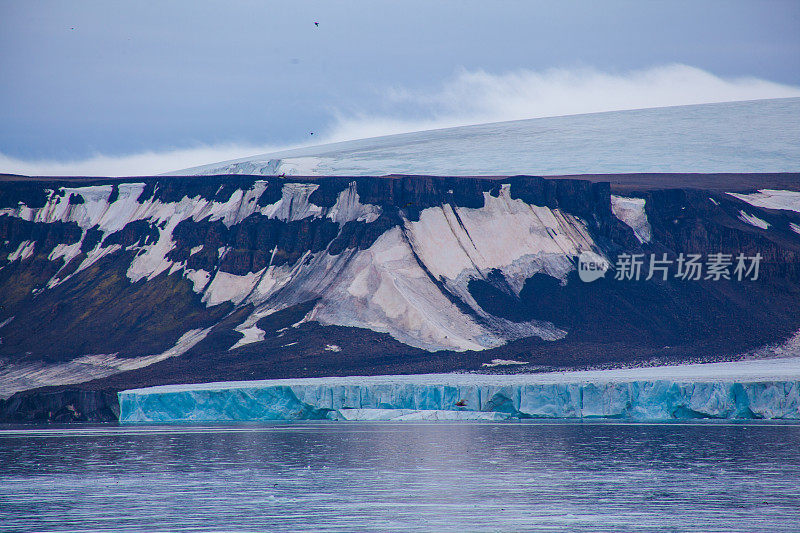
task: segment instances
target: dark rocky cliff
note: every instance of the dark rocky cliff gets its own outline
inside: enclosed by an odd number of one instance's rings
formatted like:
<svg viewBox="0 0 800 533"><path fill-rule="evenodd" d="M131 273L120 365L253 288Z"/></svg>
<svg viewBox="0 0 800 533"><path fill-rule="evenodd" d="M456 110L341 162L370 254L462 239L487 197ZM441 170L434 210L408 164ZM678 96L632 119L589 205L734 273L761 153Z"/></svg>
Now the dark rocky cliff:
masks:
<svg viewBox="0 0 800 533"><path fill-rule="evenodd" d="M121 179L62 178L58 179L7 178L0 183L0 395L52 385L46 394L19 393L2 404L2 419L102 420L114 409L104 392L153 384L277 377L478 370L497 359L525 362L514 370L725 358L787 339L800 328L800 213L791 209L765 209L726 192L752 192L778 181L782 189L800 190L797 175L752 176L753 187L743 187L741 175L713 190L685 187L686 177L661 176L642 186L643 178L546 179L528 176L490 179L412 176L298 179L252 176L156 177ZM681 254L761 254L759 280L615 280L612 273L592 283L581 282L575 269L579 253L593 252L613 265L621 254L666 255L672 262Z"/></svg>
<svg viewBox="0 0 800 533"><path fill-rule="evenodd" d="M116 390L82 390L74 388L67 388L59 390L42 389L20 392L5 400L0 400L0 421L16 423L67 422L113 422L119 419L119 406Z"/></svg>

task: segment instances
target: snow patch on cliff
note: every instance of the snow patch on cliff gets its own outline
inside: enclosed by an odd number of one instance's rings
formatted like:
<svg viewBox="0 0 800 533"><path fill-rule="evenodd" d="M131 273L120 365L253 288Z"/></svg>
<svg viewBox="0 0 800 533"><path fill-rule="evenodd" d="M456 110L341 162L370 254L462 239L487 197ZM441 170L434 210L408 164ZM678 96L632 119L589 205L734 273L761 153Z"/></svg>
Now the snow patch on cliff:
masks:
<svg viewBox="0 0 800 533"><path fill-rule="evenodd" d="M770 209L785 210L800 212L800 192L796 191L764 189L760 189L758 192L749 194L733 193L726 193L729 195L737 198L753 206Z"/></svg>
<svg viewBox="0 0 800 533"><path fill-rule="evenodd" d="M211 282L206 288L202 301L209 307L215 306L224 302L229 301L236 305L240 303L251 293L261 277L263 270L255 273L251 272L241 276L221 271L218 271Z"/></svg>
<svg viewBox="0 0 800 533"><path fill-rule="evenodd" d="M194 292L199 293L206 287L211 278L210 273L202 269L195 270L191 269L185 269L185 274L186 278L190 280L193 284L193 288Z"/></svg>
<svg viewBox="0 0 800 533"><path fill-rule="evenodd" d="M237 341L234 345L229 348L230 351L245 345L263 341L265 337L266 332L255 326L242 328L241 325L234 329L243 335L243 337Z"/></svg>
<svg viewBox="0 0 800 533"><path fill-rule="evenodd" d="M169 252L175 248L176 244L172 239L172 233L181 220L179 217L171 217L166 220L166 224L163 228L159 225L159 238L155 243L138 247L139 251L132 261L127 271L127 276L133 283L143 278L150 280L171 267L173 263L165 257Z"/></svg>
<svg viewBox="0 0 800 533"><path fill-rule="evenodd" d="M80 254L81 243L80 241L70 245L62 244L56 245L48 256L48 260L53 261L59 258L63 258L64 265L68 264L71 260Z"/></svg>
<svg viewBox="0 0 800 533"><path fill-rule="evenodd" d="M97 244L93 249L87 252L86 256L75 271L70 275L59 281L64 281L75 275L75 274L88 268L93 265L101 259L116 252L121 249L121 245L115 244L104 248L101 244Z"/></svg>
<svg viewBox="0 0 800 533"><path fill-rule="evenodd" d="M35 242L27 240L20 243L15 251L8 254L7 258L10 263L17 260L23 261L32 255L34 251L35 247Z"/></svg>
<svg viewBox="0 0 800 533"><path fill-rule="evenodd" d="M358 195L356 182L351 182L348 187L338 195L336 203L329 211L327 215L331 220L341 225L349 221L363 221L367 223L373 222L381 215L381 207L370 204L362 204Z"/></svg>
<svg viewBox="0 0 800 533"><path fill-rule="evenodd" d="M319 186L315 184L299 183L286 183L282 189L282 198L276 202L261 209L261 213L269 218L275 218L286 221L294 221L303 219L309 217L317 217L321 215L323 208L308 201L311 195Z"/></svg>
<svg viewBox="0 0 800 533"><path fill-rule="evenodd" d="M761 229L767 229L771 226L769 223L762 219L753 215L749 214L742 210L740 210L738 218L742 221L748 224Z"/></svg>
<svg viewBox="0 0 800 533"><path fill-rule="evenodd" d="M504 270L523 258L530 262L550 256L562 258L578 256L582 251L594 250L593 242L582 221L560 210L528 204L521 200L511 198L509 185L504 183L497 198L484 192L484 208L455 207L448 204L423 210L417 222L405 222L408 238L415 252L434 277L454 280L467 271L482 279L494 269ZM521 270L518 264L509 274ZM520 279L514 279L521 291Z"/></svg>
<svg viewBox="0 0 800 533"><path fill-rule="evenodd" d="M632 229L636 237L640 243L650 242L652 238L652 230L646 215L645 208L646 199L641 198L633 198L611 195L611 206L613 214Z"/></svg>
<svg viewBox="0 0 800 533"><path fill-rule="evenodd" d="M411 248L400 227L395 227L382 235L369 249L354 255L345 268L326 291L308 318L329 325L364 327L375 331L388 333L403 343L433 351L446 349L465 350L480 350L492 345L502 344L501 340L484 329L471 317L465 314L439 290L415 259Z"/></svg>

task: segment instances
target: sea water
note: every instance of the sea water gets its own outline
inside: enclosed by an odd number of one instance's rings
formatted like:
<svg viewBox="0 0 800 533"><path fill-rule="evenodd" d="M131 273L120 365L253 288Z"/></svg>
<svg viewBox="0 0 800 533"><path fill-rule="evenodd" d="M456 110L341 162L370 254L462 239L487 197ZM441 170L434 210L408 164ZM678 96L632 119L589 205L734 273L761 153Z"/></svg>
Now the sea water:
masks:
<svg viewBox="0 0 800 533"><path fill-rule="evenodd" d="M564 422L439 422L319 422L218 425L22 427L0 429L0 530L9 531L501 531L797 531L800 519L800 425L758 422L657 424Z"/></svg>

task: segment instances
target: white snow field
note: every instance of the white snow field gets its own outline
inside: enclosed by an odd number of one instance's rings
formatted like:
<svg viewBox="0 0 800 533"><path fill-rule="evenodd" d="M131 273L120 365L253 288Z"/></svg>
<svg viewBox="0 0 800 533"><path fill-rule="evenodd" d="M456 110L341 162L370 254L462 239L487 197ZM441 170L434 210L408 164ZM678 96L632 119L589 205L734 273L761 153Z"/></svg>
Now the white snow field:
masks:
<svg viewBox="0 0 800 533"><path fill-rule="evenodd" d="M353 420L492 420L507 418L607 418L646 421L660 421L704 418L721 419L800 419L800 357L779 359L622 369L505 375L489 374L443 374L309 378L160 386L119 392L121 422L232 421L314 419Z"/></svg>
<svg viewBox="0 0 800 533"><path fill-rule="evenodd" d="M522 174L549 175L595 173L678 172L796 172L800 167L800 98L778 99L669 107L521 120L417 132L307 147L228 161L172 172L176 175L197 174L328 175L350 176L400 174L449 175L505 175Z"/></svg>

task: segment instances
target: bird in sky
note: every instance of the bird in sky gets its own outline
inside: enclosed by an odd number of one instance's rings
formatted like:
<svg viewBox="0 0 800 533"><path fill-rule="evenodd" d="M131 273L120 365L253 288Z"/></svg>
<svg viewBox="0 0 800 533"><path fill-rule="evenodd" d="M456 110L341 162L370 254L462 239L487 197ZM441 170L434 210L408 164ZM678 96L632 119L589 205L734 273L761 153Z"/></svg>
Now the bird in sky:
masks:
<svg viewBox="0 0 800 533"><path fill-rule="evenodd" d="M316 22L315 20L314 25L317 27L319 27L319 22Z"/></svg>

